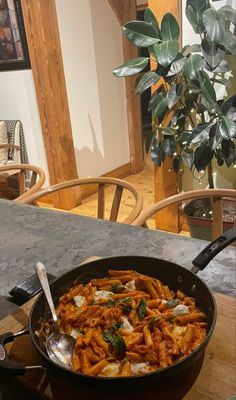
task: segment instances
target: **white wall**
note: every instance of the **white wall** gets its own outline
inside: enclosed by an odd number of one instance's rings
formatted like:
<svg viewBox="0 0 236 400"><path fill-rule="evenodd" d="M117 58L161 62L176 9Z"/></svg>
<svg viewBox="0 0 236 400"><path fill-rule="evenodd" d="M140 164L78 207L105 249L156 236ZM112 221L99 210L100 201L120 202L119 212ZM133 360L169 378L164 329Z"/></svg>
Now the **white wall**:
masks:
<svg viewBox="0 0 236 400"><path fill-rule="evenodd" d="M214 160L213 164L214 172L213 174L215 186L221 188L236 188L236 171L232 165L229 169L226 165L218 167L216 162ZM200 43L199 36L195 34L185 14L186 0L182 0L182 21L183 31L182 29L183 47L187 44ZM184 191L194 189L200 189L208 186L207 179L206 175L205 178L200 180L196 179L192 179L192 174L186 166L182 181L183 186L182 187ZM217 9L227 4L228 4L235 8L236 6L236 0L223 0L219 1L216 1L211 4ZM234 76L236 72L235 61L232 66L234 69ZM198 178L200 174L196 171L195 177ZM222 87L221 89L221 93L218 93L219 96L222 92Z"/></svg>
<svg viewBox="0 0 236 400"><path fill-rule="evenodd" d="M4 120L19 119L23 125L26 144L30 164L31 163L41 166L47 174L47 165L39 116L37 103L36 99L33 79L31 70L23 70L21 71L14 71L0 72L0 119Z"/></svg>
<svg viewBox="0 0 236 400"><path fill-rule="evenodd" d="M67 0L67 7L64 0L56 0L60 36L70 112L78 172L80 177L95 176L101 175L129 162L129 152L124 81L112 76L112 69L122 63L122 39L120 26L110 6L107 1L87 0Z"/></svg>
<svg viewBox="0 0 236 400"><path fill-rule="evenodd" d="M121 29L110 6L106 0L56 0L59 28L72 128L78 173L80 177L95 176L101 175L129 162L129 151L125 96L124 80L112 77L112 69L122 63L123 58ZM47 172L47 167L41 127L31 69L19 71L0 72L0 119L20 119L23 124L28 154L30 162L39 165Z"/></svg>

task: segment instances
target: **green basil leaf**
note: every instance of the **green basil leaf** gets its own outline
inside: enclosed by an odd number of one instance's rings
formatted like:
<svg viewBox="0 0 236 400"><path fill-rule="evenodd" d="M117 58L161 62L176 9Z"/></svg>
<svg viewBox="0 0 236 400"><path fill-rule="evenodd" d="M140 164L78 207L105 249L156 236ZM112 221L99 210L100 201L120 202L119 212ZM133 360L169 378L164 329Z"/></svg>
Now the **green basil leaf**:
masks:
<svg viewBox="0 0 236 400"><path fill-rule="evenodd" d="M147 305L146 300L143 298L141 298L139 302L138 308L137 311L138 315L140 320L143 320L146 315L146 311Z"/></svg>
<svg viewBox="0 0 236 400"><path fill-rule="evenodd" d="M177 306L179 304L179 300L177 299L171 299L166 302L166 303L169 308L173 308Z"/></svg>
<svg viewBox="0 0 236 400"><path fill-rule="evenodd" d="M106 305L109 309L110 308L114 306L116 302L115 299L109 299Z"/></svg>
<svg viewBox="0 0 236 400"><path fill-rule="evenodd" d="M111 289L112 292L115 293L122 293L126 288L125 286L114 284L112 284Z"/></svg>

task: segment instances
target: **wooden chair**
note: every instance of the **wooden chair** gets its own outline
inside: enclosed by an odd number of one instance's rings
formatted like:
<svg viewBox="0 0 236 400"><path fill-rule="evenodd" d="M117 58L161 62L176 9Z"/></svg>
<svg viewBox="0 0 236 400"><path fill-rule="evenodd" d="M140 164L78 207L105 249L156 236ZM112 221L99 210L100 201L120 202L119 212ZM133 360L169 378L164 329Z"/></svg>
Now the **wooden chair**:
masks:
<svg viewBox="0 0 236 400"><path fill-rule="evenodd" d="M45 181L45 174L43 170L39 167L31 164L19 164L11 163L13 164L0 165L0 177L4 177L9 180L9 176L16 175L18 183L18 187L19 195L12 201L19 202L41 189ZM27 175L27 180L26 178Z"/></svg>
<svg viewBox="0 0 236 400"><path fill-rule="evenodd" d="M212 211L213 215L212 224L212 239L214 239L223 233L223 203L222 201L223 197L227 197L236 198L236 190L230 189L204 189L202 190L195 190L177 194L163 200L152 205L143 211L140 215L136 220L132 222L132 225L138 227L148 227L146 221L153 216L158 212L164 208L174 203L189 200L203 198L212 198Z"/></svg>
<svg viewBox="0 0 236 400"><path fill-rule="evenodd" d="M29 197L26 198L21 202L29 204L34 204L43 197L49 194L57 192L64 189L79 186L81 189L85 185L90 187L96 185L96 190L92 192L98 192L97 211L97 218L105 219L105 187L107 186L111 187L111 186L115 187L115 191L111 207L110 214L108 219L111 221L117 221L118 215L120 208L122 196L124 189L128 190L133 196L135 201L133 206L129 214L122 223L130 224L140 213L142 209L143 199L141 193L131 184L123 180L107 177L95 177L97 178L78 179L67 181L53 185L41 190Z"/></svg>

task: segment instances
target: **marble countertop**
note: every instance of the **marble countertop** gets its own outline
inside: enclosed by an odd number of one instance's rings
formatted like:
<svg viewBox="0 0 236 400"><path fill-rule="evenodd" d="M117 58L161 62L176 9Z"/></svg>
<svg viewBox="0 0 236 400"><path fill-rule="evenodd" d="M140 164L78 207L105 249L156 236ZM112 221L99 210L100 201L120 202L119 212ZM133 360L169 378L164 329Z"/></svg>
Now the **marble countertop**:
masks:
<svg viewBox="0 0 236 400"><path fill-rule="evenodd" d="M7 295L10 289L21 282L32 274L37 260L45 263L49 272L57 276L78 265L90 256L106 257L120 255L139 255L155 257L171 261L190 269L192 265L192 261L203 248L207 245L207 241L180 236L159 231L142 228L85 217L63 212L54 211L27 205L20 205L10 201L0 200L0 295ZM235 273L236 247L229 246L215 257L204 271L199 272L199 276L203 278L207 285L214 291L232 295L236 295L235 284Z"/></svg>

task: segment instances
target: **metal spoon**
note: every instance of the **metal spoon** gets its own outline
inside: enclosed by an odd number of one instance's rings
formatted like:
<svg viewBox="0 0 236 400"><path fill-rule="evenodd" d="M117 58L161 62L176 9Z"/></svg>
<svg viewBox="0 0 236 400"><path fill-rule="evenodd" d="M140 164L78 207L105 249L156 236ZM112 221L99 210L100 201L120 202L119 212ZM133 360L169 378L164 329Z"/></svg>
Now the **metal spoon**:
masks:
<svg viewBox="0 0 236 400"><path fill-rule="evenodd" d="M60 365L67 368L71 369L71 359L73 351L75 344L75 338L67 334L63 333L59 331L58 320L55 308L53 302L49 285L45 265L41 262L36 262L36 268L37 274L41 284L46 298L53 318L54 326L54 332L47 338L46 343L46 350L51 360Z"/></svg>

